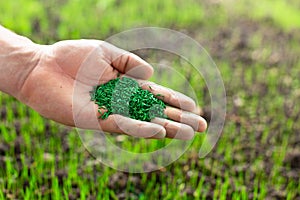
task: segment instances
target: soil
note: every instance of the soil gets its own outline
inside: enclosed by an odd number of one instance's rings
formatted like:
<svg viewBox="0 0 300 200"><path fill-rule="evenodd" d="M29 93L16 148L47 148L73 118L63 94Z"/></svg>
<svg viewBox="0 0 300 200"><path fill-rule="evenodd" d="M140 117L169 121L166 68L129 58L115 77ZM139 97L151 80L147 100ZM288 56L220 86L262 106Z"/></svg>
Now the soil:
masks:
<svg viewBox="0 0 300 200"><path fill-rule="evenodd" d="M273 147L279 145L280 140L283 136L281 131L273 129L266 139L266 143L260 142L263 137L263 127L258 126L261 119L265 123L261 126L273 126L276 121L276 115L267 116L263 106L258 106L256 111L258 118L249 118L248 113L245 113L239 109L239 104L236 105L230 101L240 91L247 91L249 96L256 94L263 98L270 90L266 82L259 80L258 74L253 79L252 85L242 81L240 86L229 80L225 80L226 87L229 103L226 124L230 123L234 123L237 128L237 132L232 134L232 144L236 136L241 138L242 143L237 146L233 147L232 161L235 163L233 167L224 160L224 155L214 150L208 156L212 159L204 160L199 160L192 152L189 156L187 163L180 160L172 164L161 171L155 171L148 174L149 178L155 176L159 185L161 176L169 176L173 177L173 169L181 164L183 169L187 168L187 181L189 178L189 173L193 173L192 164L195 168L201 165L198 163L203 161L206 167L198 172L198 182L205 174L205 179L204 184L210 184L212 189L216 184L216 178L225 178L225 171L233 176L237 176L242 173L247 174L244 181L247 186L247 190L249 193L249 199L253 198L251 193L254 189L254 179L260 172L263 169L266 175L270 175L273 166L272 155ZM299 59L296 54L290 53L288 43L292 40L300 42L300 31L293 31L289 33L284 33L271 25L267 21L263 24L259 24L255 22L247 20L233 21L232 26L220 27L209 41L202 39L198 42L203 43L217 63L226 60L229 64L233 73L237 71L237 65L249 66L258 63L267 67L267 69L279 66L286 66L286 71L287 75L291 74L290 69ZM130 174L121 172L115 172L110 178L108 187L115 191L119 199L126 199L128 195L137 200L139 192L145 190L145 186L141 184L141 175ZM287 147L284 162L280 172L287 182L292 179L295 180L300 180L300 128L295 126L293 135ZM8 144L0 141L0 167L5 168L4 160L8 158L4 154L13 147L16 157L21 156L23 140L19 121L14 124L17 136L14 142ZM296 109L296 104L291 103L289 100L293 88L282 83L276 88L279 95L284 95L286 99L284 111L287 119L298 120L300 115L300 111ZM250 41L252 36L259 32L262 37L262 46L272 47L273 51L269 57L261 58L260 49L252 46ZM268 194L268 198L273 199L286 199L287 195L286 188L280 189L269 187ZM59 169L55 173L61 184L68 175L67 169ZM70 148L65 131L60 134L64 151L68 152ZM80 197L80 188L75 182L72 186L74 189L74 193L68 195L70 199L76 199ZM227 195L229 199L234 192L241 190L230 177L231 187ZM50 180L46 174L44 178L45 184L41 189L44 193L48 193L51 186ZM7 113L7 109L3 106L0 110L0 122L6 121ZM195 189L187 185L182 192L192 197ZM203 108L204 116L209 122L210 116L210 106ZM126 192L126 187L128 180L136 189L130 193ZM258 156L262 156L262 163L255 167L252 164ZM211 168L213 160L217 160L224 165L215 168ZM188 33L196 38L203 38L196 33L202 30L195 30ZM46 123L45 134L48 138L53 134ZM251 143L248 134L254 134L257 143ZM209 190L207 194L207 199L213 199L213 191ZM245 128L249 130L246 134L242 134ZM254 130L252 127L253 123L257 125ZM28 163L31 163L31 158L28 156ZM300 191L296 198L300 199ZM92 195L89 199L96 199ZM92 159L88 155L87 160ZM240 74L242 79L244 74ZM87 175L87 173L82 173L82 175ZM12 194L7 193L7 197Z"/></svg>

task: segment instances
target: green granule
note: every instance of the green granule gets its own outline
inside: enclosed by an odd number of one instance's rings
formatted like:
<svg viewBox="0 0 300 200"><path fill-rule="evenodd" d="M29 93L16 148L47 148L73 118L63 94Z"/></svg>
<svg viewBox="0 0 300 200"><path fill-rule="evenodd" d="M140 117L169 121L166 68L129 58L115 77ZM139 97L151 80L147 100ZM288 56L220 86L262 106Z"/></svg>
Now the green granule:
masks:
<svg viewBox="0 0 300 200"><path fill-rule="evenodd" d="M114 114L118 114L135 119L145 121L151 121L154 117L167 118L167 116L163 113L166 106L164 102L156 97L162 95L155 95L147 90L143 90L134 79L128 78L126 77L120 78L119 77L104 84L95 87L91 94L91 100L95 102L99 106L97 107L106 109L107 111L103 113L99 110L102 119L106 119L109 115Z"/></svg>

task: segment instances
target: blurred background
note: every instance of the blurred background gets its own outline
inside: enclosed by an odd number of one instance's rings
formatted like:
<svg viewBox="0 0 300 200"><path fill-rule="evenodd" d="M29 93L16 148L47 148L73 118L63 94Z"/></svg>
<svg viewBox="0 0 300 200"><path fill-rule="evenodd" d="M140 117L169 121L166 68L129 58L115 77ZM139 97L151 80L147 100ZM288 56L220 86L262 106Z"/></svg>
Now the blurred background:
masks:
<svg viewBox="0 0 300 200"><path fill-rule="evenodd" d="M104 40L112 35L128 29L149 26L165 27L185 33L203 45L218 66L224 82L227 95L227 115L222 135L217 145L205 159L198 159L198 151L206 134L197 134L187 152L179 159L171 165L151 173L139 174L122 173L98 163L93 158L84 148L76 131L43 118L36 112L5 94L0 93L0 199L232 199L300 199L300 125L298 121L300 116L299 104L300 92L300 2L296 0L264 0L260 1L208 0L199 1L193 0L151 0L141 1L125 0L17 0L13 1L0 1L0 24L41 44L50 44L66 39L92 38ZM141 51L136 53L148 61L167 62L177 67L196 92L196 98L203 111L203 115L209 122L210 116L210 97L202 77L194 76L190 68L178 66L188 65L175 56L164 52ZM167 139L160 141L137 139L111 134L111 140L121 147L133 152L145 152L157 149L169 143ZM183 87L170 83L178 79L169 79L165 75L153 78L168 86L184 91ZM144 168L150 168L156 163L148 163Z"/></svg>

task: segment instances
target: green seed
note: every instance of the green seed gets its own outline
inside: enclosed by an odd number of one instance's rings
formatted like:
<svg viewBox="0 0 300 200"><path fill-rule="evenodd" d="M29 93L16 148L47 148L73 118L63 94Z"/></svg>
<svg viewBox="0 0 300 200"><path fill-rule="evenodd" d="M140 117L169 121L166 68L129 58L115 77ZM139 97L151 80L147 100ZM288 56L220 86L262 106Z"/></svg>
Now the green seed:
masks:
<svg viewBox="0 0 300 200"><path fill-rule="evenodd" d="M106 113L100 113L102 119L106 119L109 115L114 114L118 114L135 119L145 121L151 121L154 117L166 118L168 117L164 114L164 110L166 107L165 103L161 100L156 97L160 96L164 97L159 94L155 95L150 92L139 87L137 82L133 79L127 77L119 78L119 77L104 84L94 87L93 91L91 91L91 100L95 102L99 107L107 109Z"/></svg>

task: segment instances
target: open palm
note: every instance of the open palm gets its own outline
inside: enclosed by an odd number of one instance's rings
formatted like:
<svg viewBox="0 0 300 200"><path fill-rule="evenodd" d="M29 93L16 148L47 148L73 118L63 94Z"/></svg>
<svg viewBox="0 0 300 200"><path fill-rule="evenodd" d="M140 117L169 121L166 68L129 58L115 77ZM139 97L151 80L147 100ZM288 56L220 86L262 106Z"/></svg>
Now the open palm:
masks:
<svg viewBox="0 0 300 200"><path fill-rule="evenodd" d="M154 138L162 138L166 137L184 139L189 139L193 137L195 131L204 131L207 125L204 119L197 115L192 113L196 110L196 106L193 100L184 95L146 80L152 75L153 71L152 67L136 55L125 51L105 42L97 40L70 40L68 41L62 41L52 45L41 46L41 51L39 62L34 68L28 76L22 88L20 97L22 101L36 110L42 115L48 118L69 126L75 126L81 128L99 130L111 132L127 134L139 137ZM115 114L111 115L105 120L99 119L99 114L97 105L90 100L90 92L94 86L105 83L112 79L116 78L120 74L129 76L137 79L143 89L146 89L155 94L162 94L165 102L173 106L165 108L165 113L171 120L155 118L150 122L139 121Z"/></svg>

